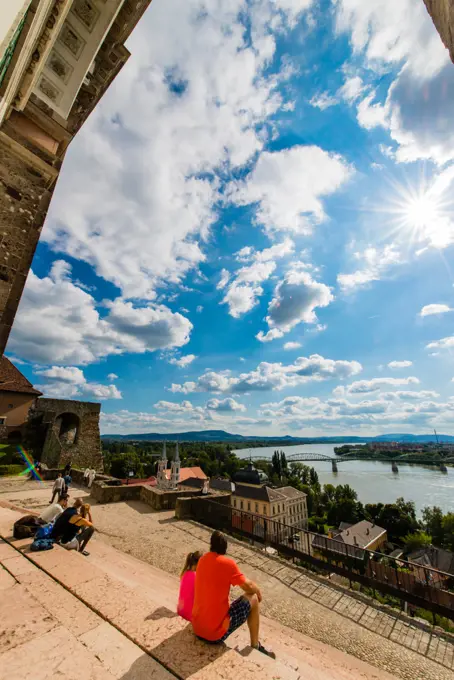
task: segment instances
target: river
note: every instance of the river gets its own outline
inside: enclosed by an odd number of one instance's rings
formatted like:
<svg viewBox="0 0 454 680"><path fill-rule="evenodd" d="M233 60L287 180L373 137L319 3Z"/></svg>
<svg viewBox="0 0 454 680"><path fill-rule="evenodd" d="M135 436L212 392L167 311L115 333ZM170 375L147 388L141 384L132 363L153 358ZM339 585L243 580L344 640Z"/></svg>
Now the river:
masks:
<svg viewBox="0 0 454 680"><path fill-rule="evenodd" d="M332 473L331 462L315 461L305 463L316 469L321 484L348 484L357 491L359 500L364 503L392 503L399 497L414 501L419 517L423 508L428 505L437 505L445 512L454 512L454 467L448 467L448 473L442 473L435 467L400 464L398 473L391 472L391 464L378 461L365 461L359 460L342 462L341 457L337 457L338 465L338 473ZM279 447L288 457L293 454L303 452L319 453L331 457L335 457L333 444L309 444L305 445ZM257 457L271 458L276 447L262 447L234 451L241 458Z"/></svg>

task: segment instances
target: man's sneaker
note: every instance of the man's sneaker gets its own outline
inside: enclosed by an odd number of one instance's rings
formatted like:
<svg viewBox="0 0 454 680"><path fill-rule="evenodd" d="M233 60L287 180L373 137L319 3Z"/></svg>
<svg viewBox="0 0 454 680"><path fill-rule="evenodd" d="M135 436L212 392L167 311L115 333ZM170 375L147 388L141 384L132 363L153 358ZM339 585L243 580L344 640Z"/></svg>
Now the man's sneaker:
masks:
<svg viewBox="0 0 454 680"><path fill-rule="evenodd" d="M256 649L260 652L264 654L273 659L276 659L276 654L273 652L268 650L260 643L259 643Z"/></svg>

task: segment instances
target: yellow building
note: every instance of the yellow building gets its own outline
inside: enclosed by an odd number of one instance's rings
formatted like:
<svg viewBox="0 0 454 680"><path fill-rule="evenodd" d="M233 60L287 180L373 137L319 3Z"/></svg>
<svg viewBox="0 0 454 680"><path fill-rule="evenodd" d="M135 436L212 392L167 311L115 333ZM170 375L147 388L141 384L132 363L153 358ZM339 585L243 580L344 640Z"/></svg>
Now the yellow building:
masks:
<svg viewBox="0 0 454 680"><path fill-rule="evenodd" d="M250 463L246 468L239 471L235 476L235 488L231 496L231 505L233 509L260 516L286 525L298 530L306 529L308 516L307 511L307 499L306 494L290 486L275 489L266 485L267 477L261 471L257 471Z"/></svg>

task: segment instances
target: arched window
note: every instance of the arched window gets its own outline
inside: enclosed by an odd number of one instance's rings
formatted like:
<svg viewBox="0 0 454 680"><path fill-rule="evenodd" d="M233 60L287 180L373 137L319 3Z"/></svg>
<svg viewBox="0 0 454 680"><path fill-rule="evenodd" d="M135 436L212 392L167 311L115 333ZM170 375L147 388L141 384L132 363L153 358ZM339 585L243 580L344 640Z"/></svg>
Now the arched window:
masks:
<svg viewBox="0 0 454 680"><path fill-rule="evenodd" d="M65 446L71 446L77 442L80 423L78 416L72 413L64 413L57 418L58 434L61 443Z"/></svg>

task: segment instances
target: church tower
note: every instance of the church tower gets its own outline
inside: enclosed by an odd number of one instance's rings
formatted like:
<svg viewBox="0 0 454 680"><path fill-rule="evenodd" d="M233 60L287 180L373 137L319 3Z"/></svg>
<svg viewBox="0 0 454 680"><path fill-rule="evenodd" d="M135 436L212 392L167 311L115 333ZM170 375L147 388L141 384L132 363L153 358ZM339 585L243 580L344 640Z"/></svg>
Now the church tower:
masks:
<svg viewBox="0 0 454 680"><path fill-rule="evenodd" d="M167 464L166 447L166 443L164 440L163 447L162 459L158 462L157 479L157 484L158 488L166 488L168 484L167 475Z"/></svg>
<svg viewBox="0 0 454 680"><path fill-rule="evenodd" d="M179 449L178 442L176 442L176 448L175 457L171 465L171 488L176 489L180 481L180 472L181 464L179 454Z"/></svg>

